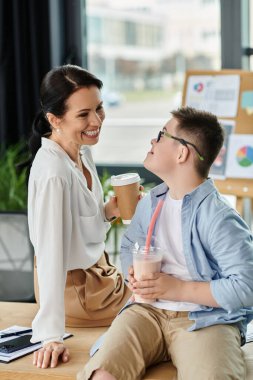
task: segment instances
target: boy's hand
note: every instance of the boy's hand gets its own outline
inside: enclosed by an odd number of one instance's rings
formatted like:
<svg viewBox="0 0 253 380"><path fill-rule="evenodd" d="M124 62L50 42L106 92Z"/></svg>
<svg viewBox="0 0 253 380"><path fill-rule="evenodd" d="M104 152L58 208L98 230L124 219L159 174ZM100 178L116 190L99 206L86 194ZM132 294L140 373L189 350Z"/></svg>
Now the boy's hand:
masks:
<svg viewBox="0 0 253 380"><path fill-rule="evenodd" d="M134 277L134 271L133 266L130 266L128 270L128 286L132 292L133 290L133 286L136 281L136 279Z"/></svg>
<svg viewBox="0 0 253 380"><path fill-rule="evenodd" d="M140 295L144 299L164 299L172 301L181 301L181 294L182 286L184 282L170 275L163 273L155 273L153 274L143 275L140 281L136 281L136 280L132 283L133 289L132 288L133 293Z"/></svg>
<svg viewBox="0 0 253 380"><path fill-rule="evenodd" d="M127 285L129 289L130 289L132 293L133 291L133 286L136 281L136 279L134 277L134 271L133 266L130 266L128 270L128 283ZM134 301L134 295L132 295L131 300L132 301Z"/></svg>
<svg viewBox="0 0 253 380"><path fill-rule="evenodd" d="M165 273L154 273L156 274L143 275L140 281L135 281L133 284L133 292L139 295L143 298L150 299L154 298L180 302L188 302L218 308L222 307L216 302L213 296L210 286L210 282L188 281L184 281Z"/></svg>

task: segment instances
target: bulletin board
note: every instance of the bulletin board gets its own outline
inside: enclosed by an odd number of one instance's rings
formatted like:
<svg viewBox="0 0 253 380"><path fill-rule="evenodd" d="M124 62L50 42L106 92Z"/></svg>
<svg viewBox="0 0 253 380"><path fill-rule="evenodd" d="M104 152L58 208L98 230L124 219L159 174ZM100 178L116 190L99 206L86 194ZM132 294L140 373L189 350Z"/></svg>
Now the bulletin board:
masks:
<svg viewBox="0 0 253 380"><path fill-rule="evenodd" d="M233 120L235 123L235 128L233 133L240 134L253 134L253 72L241 70L230 70L210 71L206 70L186 71L182 100L182 104L183 106L187 105L187 92L189 83L193 76L216 76L235 75L239 76L239 96L237 109L233 117L221 116L217 117L220 119ZM243 198L246 197L253 199L253 175L252 178L227 178L220 180L215 180L215 184L221 193L235 195L237 198L237 209L242 215L243 211Z"/></svg>

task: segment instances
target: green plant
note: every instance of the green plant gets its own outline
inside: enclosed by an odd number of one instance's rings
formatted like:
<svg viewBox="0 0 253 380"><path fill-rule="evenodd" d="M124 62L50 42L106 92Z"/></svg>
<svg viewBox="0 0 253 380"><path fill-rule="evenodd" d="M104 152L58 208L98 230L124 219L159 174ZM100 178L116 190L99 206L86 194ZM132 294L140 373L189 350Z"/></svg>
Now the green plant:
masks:
<svg viewBox="0 0 253 380"><path fill-rule="evenodd" d="M105 201L107 201L109 197L113 194L113 189L110 182L110 178L111 176L109 172L105 169L104 168L102 175L100 177L100 181L103 189L104 197Z"/></svg>
<svg viewBox="0 0 253 380"><path fill-rule="evenodd" d="M122 222L120 218L119 218L112 222L111 227L107 233L106 241L108 241L110 237L112 237L113 243L113 249L112 254L114 262L115 262L118 252L119 234L119 229L123 226ZM112 196L114 194L113 189L110 183L110 178L111 176L109 172L105 169L104 169L102 174L100 177L100 181L102 185L104 196L105 201L107 201L111 195Z"/></svg>
<svg viewBox="0 0 253 380"><path fill-rule="evenodd" d="M26 169L17 169L17 164L26 161L28 158L28 153L24 153L25 149L25 143L21 142L17 144L10 146L6 149L1 148L0 155L0 211L8 211L27 210L27 180Z"/></svg>

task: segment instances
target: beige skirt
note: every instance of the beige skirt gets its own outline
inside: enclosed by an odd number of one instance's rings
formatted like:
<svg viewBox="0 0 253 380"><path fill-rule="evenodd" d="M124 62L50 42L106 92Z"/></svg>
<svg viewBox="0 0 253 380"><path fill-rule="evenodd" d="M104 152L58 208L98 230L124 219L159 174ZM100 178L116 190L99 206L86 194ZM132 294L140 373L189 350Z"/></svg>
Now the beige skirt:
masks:
<svg viewBox="0 0 253 380"><path fill-rule="evenodd" d="M65 300L65 312L66 326L73 327L90 327L109 326L117 314L127 301L132 294L124 282L122 274L118 272L117 268L110 263L107 253L104 253L96 264L86 270L78 269L68 271L64 296ZM34 287L36 300L39 304L39 290L37 277L36 260L34 260Z"/></svg>

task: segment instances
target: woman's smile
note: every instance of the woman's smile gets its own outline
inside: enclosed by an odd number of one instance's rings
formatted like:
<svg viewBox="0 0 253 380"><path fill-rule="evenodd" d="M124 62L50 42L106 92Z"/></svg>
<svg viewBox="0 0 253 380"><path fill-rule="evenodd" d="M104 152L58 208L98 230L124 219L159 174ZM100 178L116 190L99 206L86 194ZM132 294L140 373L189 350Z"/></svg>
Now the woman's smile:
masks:
<svg viewBox="0 0 253 380"><path fill-rule="evenodd" d="M88 130L81 132L82 137L89 138L96 138L98 137L100 132L100 128L96 128L98 129Z"/></svg>

